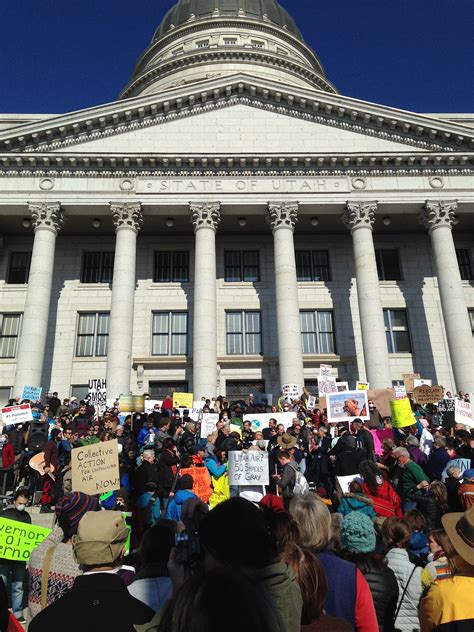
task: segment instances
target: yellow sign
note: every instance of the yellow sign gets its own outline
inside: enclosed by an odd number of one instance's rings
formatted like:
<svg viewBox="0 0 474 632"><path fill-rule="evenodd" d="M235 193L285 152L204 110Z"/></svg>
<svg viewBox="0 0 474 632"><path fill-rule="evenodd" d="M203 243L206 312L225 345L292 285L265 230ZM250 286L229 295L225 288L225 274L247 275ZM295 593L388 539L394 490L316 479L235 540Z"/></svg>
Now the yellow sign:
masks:
<svg viewBox="0 0 474 632"><path fill-rule="evenodd" d="M33 549L43 541L50 533L51 529L36 526L4 518L0 518L0 558L10 560L27 562Z"/></svg>
<svg viewBox="0 0 474 632"><path fill-rule="evenodd" d="M121 395L119 401L119 411L122 413L127 413L134 412L133 403L133 399L132 395Z"/></svg>
<svg viewBox="0 0 474 632"><path fill-rule="evenodd" d="M390 401L390 405L392 420L392 424L394 428L401 428L414 425L416 421L413 414L409 398Z"/></svg>
<svg viewBox="0 0 474 632"><path fill-rule="evenodd" d="M193 393L186 393L175 392L173 395L173 408L178 408L193 409Z"/></svg>
<svg viewBox="0 0 474 632"><path fill-rule="evenodd" d="M369 390L369 388L370 384L367 382L363 382L357 381L356 386L356 390Z"/></svg>

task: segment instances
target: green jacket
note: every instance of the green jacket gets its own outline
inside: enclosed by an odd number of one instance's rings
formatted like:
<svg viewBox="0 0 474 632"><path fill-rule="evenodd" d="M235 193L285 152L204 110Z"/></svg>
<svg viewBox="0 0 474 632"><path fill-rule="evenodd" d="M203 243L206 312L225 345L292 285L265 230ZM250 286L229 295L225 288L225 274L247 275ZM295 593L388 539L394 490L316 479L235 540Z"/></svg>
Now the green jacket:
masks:
<svg viewBox="0 0 474 632"><path fill-rule="evenodd" d="M405 498L410 492L417 492L416 486L423 481L429 481L427 476L419 465L413 461L408 461L403 469L403 473L401 477L400 486L401 495Z"/></svg>

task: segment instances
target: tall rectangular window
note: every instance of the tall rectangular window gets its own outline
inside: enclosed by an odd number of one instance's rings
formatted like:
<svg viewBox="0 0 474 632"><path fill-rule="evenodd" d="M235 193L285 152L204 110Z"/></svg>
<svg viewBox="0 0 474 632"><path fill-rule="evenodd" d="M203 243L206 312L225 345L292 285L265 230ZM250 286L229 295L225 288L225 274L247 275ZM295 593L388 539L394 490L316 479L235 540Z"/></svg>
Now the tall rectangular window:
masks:
<svg viewBox="0 0 474 632"><path fill-rule="evenodd" d="M189 251L156 251L155 256L154 282L159 283L184 283L189 282Z"/></svg>
<svg viewBox="0 0 474 632"><path fill-rule="evenodd" d="M469 281L473 279L473 277L469 251L468 249L456 249L456 253L461 279Z"/></svg>
<svg viewBox="0 0 474 632"><path fill-rule="evenodd" d="M300 312L300 317L302 348L304 354L324 354L335 353L336 347L332 311L322 310L305 310Z"/></svg>
<svg viewBox="0 0 474 632"><path fill-rule="evenodd" d="M325 250L316 250L312 251L308 250L296 250L295 252L297 275L297 280L301 282L308 281L330 281L329 253Z"/></svg>
<svg viewBox="0 0 474 632"><path fill-rule="evenodd" d="M226 347L228 355L257 355L262 354L262 341L261 318L260 311L228 311L226 314Z"/></svg>
<svg viewBox="0 0 474 632"><path fill-rule="evenodd" d="M407 315L406 309L383 309L387 344L389 353L411 353L411 347Z"/></svg>
<svg viewBox="0 0 474 632"><path fill-rule="evenodd" d="M83 253L81 281L83 283L111 283L113 279L114 256L114 252L102 252L91 251Z"/></svg>
<svg viewBox="0 0 474 632"><path fill-rule="evenodd" d="M259 251L225 251L224 255L225 261L225 282L258 282L260 279Z"/></svg>
<svg viewBox="0 0 474 632"><path fill-rule="evenodd" d="M21 328L22 314L20 313L0 313L0 358L6 359L16 357L17 347Z"/></svg>
<svg viewBox="0 0 474 632"><path fill-rule="evenodd" d="M110 314L107 312L99 312L97 313L78 313L78 321L76 343L76 357L107 357L109 326L109 318Z"/></svg>
<svg viewBox="0 0 474 632"><path fill-rule="evenodd" d="M390 281L398 281L402 279L398 250L393 249L375 250L377 267L379 280Z"/></svg>
<svg viewBox="0 0 474 632"><path fill-rule="evenodd" d="M24 284L28 283L28 279L31 260L31 252L12 252L10 256L9 266L7 278L7 284Z"/></svg>
<svg viewBox="0 0 474 632"><path fill-rule="evenodd" d="M472 333L474 336L474 309L473 309L468 310L468 311L470 319Z"/></svg>
<svg viewBox="0 0 474 632"><path fill-rule="evenodd" d="M188 333L188 316L187 312L154 312L152 320L152 355L157 356L180 355L187 355Z"/></svg>

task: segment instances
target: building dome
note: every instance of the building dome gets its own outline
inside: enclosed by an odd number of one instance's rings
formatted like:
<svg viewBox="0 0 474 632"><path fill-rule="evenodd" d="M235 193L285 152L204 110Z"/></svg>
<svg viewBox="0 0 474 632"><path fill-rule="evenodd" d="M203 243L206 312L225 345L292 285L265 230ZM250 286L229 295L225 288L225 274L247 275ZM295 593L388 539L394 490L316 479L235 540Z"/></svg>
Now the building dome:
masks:
<svg viewBox="0 0 474 632"><path fill-rule="evenodd" d="M336 93L335 89L326 77L320 61L312 50L305 42L293 18L276 0L179 0L166 14L155 33L151 43L139 60L128 84L121 94L121 98L126 98L157 93L175 87L207 81L212 78L244 74L282 84L315 89Z"/></svg>

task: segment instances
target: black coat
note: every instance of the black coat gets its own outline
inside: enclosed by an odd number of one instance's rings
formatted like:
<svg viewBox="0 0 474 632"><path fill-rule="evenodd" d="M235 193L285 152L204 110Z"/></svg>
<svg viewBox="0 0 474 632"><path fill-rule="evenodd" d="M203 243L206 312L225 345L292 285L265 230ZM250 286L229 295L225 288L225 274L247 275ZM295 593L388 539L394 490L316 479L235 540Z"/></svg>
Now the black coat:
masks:
<svg viewBox="0 0 474 632"><path fill-rule="evenodd" d="M148 462L149 461L143 461L141 465L137 469L134 476L134 488L137 498L145 492L148 484L153 483L159 488L159 479L156 465Z"/></svg>
<svg viewBox="0 0 474 632"><path fill-rule="evenodd" d="M90 575L80 576L75 579L72 589L64 596L60 598L38 614L31 622L28 628L30 632L41 632L58 630L67 630L67 632L102 632L109 630L116 632L135 632L134 624L147 624L153 617L155 613L152 609L131 595L118 575L106 573L95 573Z"/></svg>
<svg viewBox="0 0 474 632"><path fill-rule="evenodd" d="M394 632L394 619L399 593L398 583L394 573L388 566L385 571L379 570L370 570L363 574L369 585L373 599L380 632Z"/></svg>
<svg viewBox="0 0 474 632"><path fill-rule="evenodd" d="M416 502L416 508L426 517L426 531L443 528L442 525L441 519L445 512L444 510L430 491L423 491L425 490L415 493L411 493L407 496L407 500Z"/></svg>
<svg viewBox="0 0 474 632"><path fill-rule="evenodd" d="M179 439L178 445L178 449L181 454L181 456L186 455L191 455L193 449L196 444L196 435L189 431L185 430Z"/></svg>
<svg viewBox="0 0 474 632"><path fill-rule="evenodd" d="M158 481L160 490L162 490L164 496L168 496L173 486L175 475L174 466L177 466L180 461L179 457L169 450L164 450L159 454L158 475Z"/></svg>
<svg viewBox="0 0 474 632"><path fill-rule="evenodd" d="M335 471L337 476L343 476L355 474L358 474L360 460L356 446L356 438L347 432L341 436L336 444L329 454L336 457Z"/></svg>

